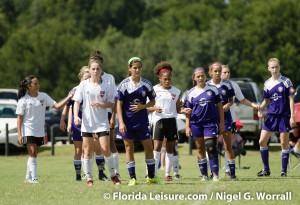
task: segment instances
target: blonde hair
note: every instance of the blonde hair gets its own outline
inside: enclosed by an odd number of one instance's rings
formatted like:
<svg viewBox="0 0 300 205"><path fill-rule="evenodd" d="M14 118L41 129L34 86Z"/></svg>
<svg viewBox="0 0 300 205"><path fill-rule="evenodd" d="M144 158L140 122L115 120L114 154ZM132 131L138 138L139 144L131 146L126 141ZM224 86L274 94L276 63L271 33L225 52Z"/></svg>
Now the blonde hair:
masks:
<svg viewBox="0 0 300 205"><path fill-rule="evenodd" d="M217 61L213 63L209 66L209 73L210 77L212 77L211 73L212 71L212 67L215 66L220 66L222 70L222 64L219 62Z"/></svg>
<svg viewBox="0 0 300 205"><path fill-rule="evenodd" d="M230 70L229 65L227 65L223 64L222 67L222 69L227 68L229 70Z"/></svg>
<svg viewBox="0 0 300 205"><path fill-rule="evenodd" d="M268 66L270 62L276 62L279 66L280 64L280 62L278 58L270 58L268 61Z"/></svg>
<svg viewBox="0 0 300 205"><path fill-rule="evenodd" d="M89 67L87 66L83 66L80 70L80 73L79 71L78 75L80 81L81 79L82 78L84 74L88 72L89 74Z"/></svg>

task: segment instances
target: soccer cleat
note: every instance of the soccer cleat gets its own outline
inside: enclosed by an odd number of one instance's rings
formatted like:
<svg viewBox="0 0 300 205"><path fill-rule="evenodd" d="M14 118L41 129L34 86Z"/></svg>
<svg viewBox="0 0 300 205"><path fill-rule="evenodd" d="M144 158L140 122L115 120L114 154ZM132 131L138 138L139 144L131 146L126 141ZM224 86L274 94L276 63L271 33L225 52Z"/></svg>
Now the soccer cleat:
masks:
<svg viewBox="0 0 300 205"><path fill-rule="evenodd" d="M136 180L137 179L133 178L131 179L130 180L128 186L135 186L136 184Z"/></svg>
<svg viewBox="0 0 300 205"><path fill-rule="evenodd" d="M230 172L225 172L225 177L230 178L231 177Z"/></svg>
<svg viewBox="0 0 300 205"><path fill-rule="evenodd" d="M26 183L31 183L32 179L31 178L26 178L24 181L24 183L28 184Z"/></svg>
<svg viewBox="0 0 300 205"><path fill-rule="evenodd" d="M214 182L218 182L219 181L219 177L217 176L213 176L212 181Z"/></svg>
<svg viewBox="0 0 300 205"><path fill-rule="evenodd" d="M80 174L76 174L76 181L81 181L81 175Z"/></svg>
<svg viewBox="0 0 300 205"><path fill-rule="evenodd" d="M266 176L270 176L270 170L268 170L262 169L261 171L257 173L258 178L259 177Z"/></svg>
<svg viewBox="0 0 300 205"><path fill-rule="evenodd" d="M178 180L182 179L181 178L181 175L177 174L175 175L174 175L173 179Z"/></svg>
<svg viewBox="0 0 300 205"><path fill-rule="evenodd" d="M36 179L32 179L29 183L34 184L38 184L38 182L39 184L38 179L34 178Z"/></svg>
<svg viewBox="0 0 300 205"><path fill-rule="evenodd" d="M92 179L88 179L87 182L88 187L89 186L93 186L93 180Z"/></svg>
<svg viewBox="0 0 300 205"><path fill-rule="evenodd" d="M104 172L102 176L100 174L99 176L99 180L106 181L110 181L110 180L105 174Z"/></svg>
<svg viewBox="0 0 300 205"><path fill-rule="evenodd" d="M235 175L230 175L230 179L234 180L237 179L236 175L234 174Z"/></svg>
<svg viewBox="0 0 300 205"><path fill-rule="evenodd" d="M118 177L119 176L114 175L116 176L111 177L111 181L114 183L112 184L119 185L121 184L121 182Z"/></svg>
<svg viewBox="0 0 300 205"><path fill-rule="evenodd" d="M172 176L165 176L164 179L164 181L172 181L173 180Z"/></svg>
<svg viewBox="0 0 300 205"><path fill-rule="evenodd" d="M155 176L152 178L147 177L147 184L163 184L157 176Z"/></svg>
<svg viewBox="0 0 300 205"><path fill-rule="evenodd" d="M281 172L281 177L287 177L287 174L285 172Z"/></svg>
<svg viewBox="0 0 300 205"><path fill-rule="evenodd" d="M202 182L209 181L210 178L208 176L204 175L205 176L201 176L201 180Z"/></svg>

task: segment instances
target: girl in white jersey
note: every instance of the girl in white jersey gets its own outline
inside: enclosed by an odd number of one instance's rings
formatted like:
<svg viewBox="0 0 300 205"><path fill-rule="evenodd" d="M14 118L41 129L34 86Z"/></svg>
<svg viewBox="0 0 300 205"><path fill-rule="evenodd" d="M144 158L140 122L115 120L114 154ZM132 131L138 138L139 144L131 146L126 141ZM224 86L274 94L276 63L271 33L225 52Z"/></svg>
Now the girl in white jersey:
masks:
<svg viewBox="0 0 300 205"><path fill-rule="evenodd" d="M74 120L76 125L81 124L81 128L83 139L83 146L84 156L83 165L85 174L87 178L87 183L89 186L93 185L93 175L92 177L93 166L94 138L99 140L111 177L112 182L117 185L121 183L116 174L114 162L110 149L109 126L107 115L107 108L114 106L115 96L115 91L109 88L111 87L101 79L103 57L102 59L101 53L96 51L95 53L90 56L88 65L90 69L91 78L81 82L76 91L73 100L75 101L74 108ZM82 100L83 104L82 121L78 116L79 107Z"/></svg>
<svg viewBox="0 0 300 205"><path fill-rule="evenodd" d="M155 103L154 107L149 107L147 111L152 112L152 135L154 142L154 151L153 151L155 162L155 172L157 172L159 160L160 160L161 151L164 138L166 138L166 156L165 175L164 180L169 181L174 180L170 174L173 158L174 148L175 142L178 138L177 122L176 121L177 113L181 113L179 97L180 95L180 90L175 87L171 85L172 75L172 67L170 63L166 62L161 62L156 65L154 69L154 73L158 76L160 83L153 87L156 94Z"/></svg>
<svg viewBox="0 0 300 205"><path fill-rule="evenodd" d="M19 99L16 112L17 118L18 140L20 144L26 144L29 155L27 163L27 169L25 183L38 183L37 172L37 157L38 151L40 146L44 144L45 128L45 111L48 106L53 108L58 109L64 106L68 100L73 97L73 93L70 93L68 97L57 104L50 96L45 93L39 91L39 82L36 76L30 75L20 82L18 96Z"/></svg>

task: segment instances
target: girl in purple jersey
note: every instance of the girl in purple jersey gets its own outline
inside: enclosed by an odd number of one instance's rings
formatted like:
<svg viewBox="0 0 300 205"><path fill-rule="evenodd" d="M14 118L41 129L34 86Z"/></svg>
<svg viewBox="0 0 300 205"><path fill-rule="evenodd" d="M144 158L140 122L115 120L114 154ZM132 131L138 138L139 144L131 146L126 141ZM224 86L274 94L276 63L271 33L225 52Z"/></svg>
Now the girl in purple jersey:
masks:
<svg viewBox="0 0 300 205"><path fill-rule="evenodd" d="M150 138L150 130L148 129L149 123L148 119L147 108L153 106L155 103L155 94L151 82L141 77L142 62L140 58L134 57L128 60L129 77L123 80L119 85L117 90L118 94L117 107L117 112L119 120L119 132L121 135L125 145L126 153L127 168L131 179L128 186L132 186L136 185L135 161L134 158L134 140L140 140L144 148L146 161L148 172L147 183L151 184L154 183L160 183L159 179L155 176L155 161L153 155L153 148L152 141ZM147 98L149 98L149 102L147 103Z"/></svg>
<svg viewBox="0 0 300 205"><path fill-rule="evenodd" d="M208 83L217 87L222 97L222 101L224 113L224 132L223 134L224 148L227 154L228 158L229 169L230 175L231 180L236 178L235 171L235 157L234 152L232 148L232 138L231 134L232 124L232 119L230 111L230 108L233 104L233 98L235 95L234 90L230 81L221 79L222 67L221 63L217 62L215 62L210 66L209 70L211 78L212 78Z"/></svg>
<svg viewBox="0 0 300 205"><path fill-rule="evenodd" d="M218 160L217 141L217 135L222 133L224 129L224 114L223 107L220 95L218 89L214 86L206 83L206 77L204 69L200 67L200 68L195 69L192 76L194 87L187 92L187 96L185 101L186 113L186 136L194 138L197 151L198 155L198 163L200 171L202 175L202 181L209 180L207 168L206 150L208 154L210 167L213 175L213 181L218 181L219 164Z"/></svg>
<svg viewBox="0 0 300 205"><path fill-rule="evenodd" d="M271 58L268 62L268 70L271 74L271 78L268 79L264 84L263 97L264 99L261 105L260 104L259 116L262 117L261 109L269 104L267 115L261 133L259 142L260 146L260 151L262 160L264 167L261 171L257 173L257 177L267 176L271 175L270 174L268 144L272 132L279 132L282 151L282 165L281 176L286 178L287 174L287 167L289 159L289 130L297 124L295 124L294 105L294 100L293 96L295 92L295 90L290 79L281 75L280 70L280 61L276 58Z"/></svg>

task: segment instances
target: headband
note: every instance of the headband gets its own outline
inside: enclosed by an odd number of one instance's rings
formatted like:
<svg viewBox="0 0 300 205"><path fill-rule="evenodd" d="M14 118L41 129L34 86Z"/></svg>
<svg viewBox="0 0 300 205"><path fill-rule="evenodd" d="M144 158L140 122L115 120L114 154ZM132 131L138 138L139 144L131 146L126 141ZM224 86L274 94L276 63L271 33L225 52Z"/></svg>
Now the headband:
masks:
<svg viewBox="0 0 300 205"><path fill-rule="evenodd" d="M131 58L130 58L128 62L128 66L130 66L131 62L136 62L134 61L142 62L140 58L138 57L133 57Z"/></svg>
<svg viewBox="0 0 300 205"><path fill-rule="evenodd" d="M159 76L162 72L166 71L170 71L171 72L170 68L164 68L160 70L157 75Z"/></svg>
<svg viewBox="0 0 300 205"><path fill-rule="evenodd" d="M219 63L213 63L210 67L210 68L214 66L218 66L222 67L223 66Z"/></svg>
<svg viewBox="0 0 300 205"><path fill-rule="evenodd" d="M204 72L205 72L203 68L201 67L199 67L194 70L193 75L198 71L200 71L200 70Z"/></svg>

